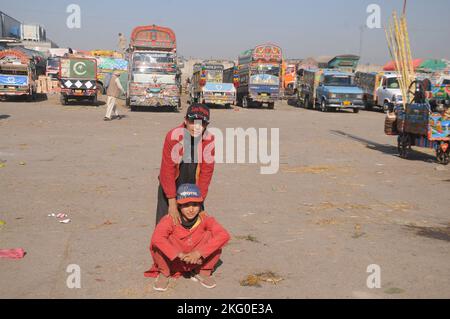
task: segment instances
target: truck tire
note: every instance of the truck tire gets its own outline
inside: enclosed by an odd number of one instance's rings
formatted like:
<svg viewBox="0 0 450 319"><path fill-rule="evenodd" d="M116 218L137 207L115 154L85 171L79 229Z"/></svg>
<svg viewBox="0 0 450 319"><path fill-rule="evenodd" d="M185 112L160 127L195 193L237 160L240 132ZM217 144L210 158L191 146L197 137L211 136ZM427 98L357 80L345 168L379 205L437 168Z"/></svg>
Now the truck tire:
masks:
<svg viewBox="0 0 450 319"><path fill-rule="evenodd" d="M105 93L103 84L99 82L96 83L97 89L98 94L103 95L105 94L103 93Z"/></svg>
<svg viewBox="0 0 450 319"><path fill-rule="evenodd" d="M354 108L353 111L353 113L357 114L357 112L358 114L360 110L359 109L359 108Z"/></svg>
<svg viewBox="0 0 450 319"><path fill-rule="evenodd" d="M247 108L249 107L249 103L246 96L245 95L242 99L242 106L243 108Z"/></svg>
<svg viewBox="0 0 450 319"><path fill-rule="evenodd" d="M326 105L326 103L324 99L323 98L320 106L320 111L324 112L328 112L329 110L329 109Z"/></svg>
<svg viewBox="0 0 450 319"><path fill-rule="evenodd" d="M274 108L275 103L273 102L269 103L268 104L268 108L273 110Z"/></svg>
<svg viewBox="0 0 450 319"><path fill-rule="evenodd" d="M68 105L68 100L65 96L61 95L60 100L61 104L64 105Z"/></svg>
<svg viewBox="0 0 450 319"><path fill-rule="evenodd" d="M389 103L388 101L384 101L383 106L383 112L386 113L389 111Z"/></svg>

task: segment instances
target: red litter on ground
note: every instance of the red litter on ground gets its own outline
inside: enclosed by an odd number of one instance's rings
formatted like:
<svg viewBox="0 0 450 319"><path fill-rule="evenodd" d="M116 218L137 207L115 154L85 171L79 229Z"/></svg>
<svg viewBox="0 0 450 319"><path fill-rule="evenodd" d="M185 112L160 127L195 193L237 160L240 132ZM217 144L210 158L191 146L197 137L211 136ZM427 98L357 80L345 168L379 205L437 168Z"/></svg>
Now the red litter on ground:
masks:
<svg viewBox="0 0 450 319"><path fill-rule="evenodd" d="M0 249L0 258L13 259L20 259L24 257L25 256L25 252L23 248L17 248L15 249Z"/></svg>

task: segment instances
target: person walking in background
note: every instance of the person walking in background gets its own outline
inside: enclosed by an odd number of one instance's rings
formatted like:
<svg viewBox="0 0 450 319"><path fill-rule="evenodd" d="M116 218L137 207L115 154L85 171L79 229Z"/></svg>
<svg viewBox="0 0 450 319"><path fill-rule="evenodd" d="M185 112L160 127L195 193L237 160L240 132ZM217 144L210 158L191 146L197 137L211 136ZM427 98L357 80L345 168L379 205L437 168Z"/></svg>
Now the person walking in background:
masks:
<svg viewBox="0 0 450 319"><path fill-rule="evenodd" d="M121 84L120 79L120 73L116 71L114 71L109 84L107 91L107 109L106 114L104 120L108 121L112 120L112 113L114 112L115 116L120 120L122 118L119 114L116 107L116 101L118 97L122 94L126 94Z"/></svg>
<svg viewBox="0 0 450 319"><path fill-rule="evenodd" d="M118 45L119 51L124 54L127 48L127 40L125 36L121 33L119 33L119 40Z"/></svg>

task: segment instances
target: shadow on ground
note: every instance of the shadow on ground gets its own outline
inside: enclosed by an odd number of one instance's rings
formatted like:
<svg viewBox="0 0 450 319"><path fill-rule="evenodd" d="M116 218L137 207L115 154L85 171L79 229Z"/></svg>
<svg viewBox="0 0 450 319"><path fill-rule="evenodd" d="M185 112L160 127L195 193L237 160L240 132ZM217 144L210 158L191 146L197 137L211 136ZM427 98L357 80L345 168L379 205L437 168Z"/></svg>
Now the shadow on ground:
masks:
<svg viewBox="0 0 450 319"><path fill-rule="evenodd" d="M398 156L398 151L397 147L392 145L386 144L381 144L361 137L337 130L330 130L331 134L349 139L358 142L363 145L372 150L378 151L385 154L396 156ZM408 160L428 162L435 162L435 157L428 154L423 153L416 151L413 149L410 154Z"/></svg>
<svg viewBox="0 0 450 319"><path fill-rule="evenodd" d="M413 231L415 231L416 235L432 239L443 240L449 242L450 242L450 224L446 225L448 226L442 227L429 227L409 226L405 226L408 230Z"/></svg>

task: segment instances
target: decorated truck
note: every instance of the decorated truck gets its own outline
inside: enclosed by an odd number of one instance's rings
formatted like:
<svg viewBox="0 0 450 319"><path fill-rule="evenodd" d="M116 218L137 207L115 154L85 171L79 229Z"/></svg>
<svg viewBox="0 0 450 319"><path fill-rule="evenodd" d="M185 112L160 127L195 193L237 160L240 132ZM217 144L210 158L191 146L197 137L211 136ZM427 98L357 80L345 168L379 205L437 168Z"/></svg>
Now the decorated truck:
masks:
<svg viewBox="0 0 450 319"><path fill-rule="evenodd" d="M295 93L296 84L297 70L297 65L292 63L283 62L283 84L282 82L284 97L287 98L293 96Z"/></svg>
<svg viewBox="0 0 450 319"><path fill-rule="evenodd" d="M117 57L109 57L99 56L101 57L96 57L97 61L97 89L100 94L106 94L106 89L109 85L110 80L114 71L120 73L120 80L123 88L126 89L128 80L128 61L125 59Z"/></svg>
<svg viewBox="0 0 450 319"><path fill-rule="evenodd" d="M356 84L364 91L363 101L364 99L365 108L370 110L374 107L382 108L386 112L393 109L396 106L403 104L402 94L399 82L399 75L394 72L357 72L355 78Z"/></svg>
<svg viewBox="0 0 450 319"><path fill-rule="evenodd" d="M150 26L141 26L134 29L131 35L130 50L128 68L128 77L127 104L133 110L141 106L149 106L153 107L166 106L172 107L175 111L181 109L181 102L180 98L181 90L181 79L179 70L177 66L176 38L174 32L169 28L152 25Z"/></svg>
<svg viewBox="0 0 450 319"><path fill-rule="evenodd" d="M354 84L354 74L331 69L300 69L298 72L297 104L306 108L312 108L321 110L323 112L327 112L333 109L337 110L344 109L352 109L354 113L358 113L364 106L363 99L363 91Z"/></svg>
<svg viewBox="0 0 450 319"><path fill-rule="evenodd" d="M243 107L247 107L251 105L256 105L260 106L267 104L268 108L273 109L275 102L280 98L281 78L282 51L280 47L273 44L263 44L242 53L238 59L238 65L239 85L237 89L237 104Z"/></svg>
<svg viewBox="0 0 450 319"><path fill-rule="evenodd" d="M224 67L222 64L204 63L194 64L194 69L191 84L191 101L200 103L230 106L235 104L236 98L236 87L231 83L225 83L224 78Z"/></svg>
<svg viewBox="0 0 450 319"><path fill-rule="evenodd" d="M38 69L36 65L36 60L34 56L30 56L19 50L14 49L12 50L8 50L0 51L0 96L4 98L15 96L25 96L29 100L35 100L36 98L37 86L36 81L39 75Z"/></svg>
<svg viewBox="0 0 450 319"><path fill-rule="evenodd" d="M88 100L93 104L97 104L97 89L96 85L97 81L97 61L93 58L85 58L72 56L60 58L60 69L59 73L60 75L61 93L60 97L62 105L67 105L70 100Z"/></svg>

